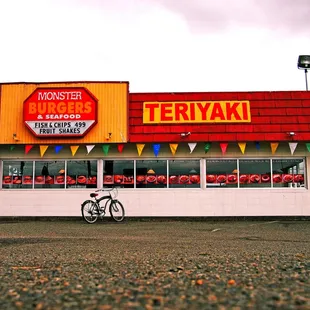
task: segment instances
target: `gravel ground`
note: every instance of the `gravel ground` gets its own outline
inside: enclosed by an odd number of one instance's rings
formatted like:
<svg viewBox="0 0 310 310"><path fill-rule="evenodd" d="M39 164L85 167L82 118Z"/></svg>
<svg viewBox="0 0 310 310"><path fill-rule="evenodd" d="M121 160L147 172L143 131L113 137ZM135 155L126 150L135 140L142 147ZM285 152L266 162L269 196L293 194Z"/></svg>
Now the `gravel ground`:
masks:
<svg viewBox="0 0 310 310"><path fill-rule="evenodd" d="M79 220L73 221L40 221L0 222L0 309L98 309L102 310L119 309L310 309L310 221L217 221L169 220L129 221L119 224L106 220L90 225Z"/></svg>

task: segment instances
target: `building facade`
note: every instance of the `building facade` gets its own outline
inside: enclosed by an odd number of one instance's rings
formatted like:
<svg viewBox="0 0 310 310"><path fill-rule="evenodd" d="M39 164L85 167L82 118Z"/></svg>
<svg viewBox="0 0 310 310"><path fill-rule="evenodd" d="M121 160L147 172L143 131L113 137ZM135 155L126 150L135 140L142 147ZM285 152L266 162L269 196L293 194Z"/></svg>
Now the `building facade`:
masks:
<svg viewBox="0 0 310 310"><path fill-rule="evenodd" d="M15 83L1 84L0 93L0 216L80 216L80 206L92 191L103 186L119 186L119 199L125 204L126 216L310 216L309 178L310 124L310 93L301 91L267 92L129 93L129 82L65 82L61 83Z"/></svg>

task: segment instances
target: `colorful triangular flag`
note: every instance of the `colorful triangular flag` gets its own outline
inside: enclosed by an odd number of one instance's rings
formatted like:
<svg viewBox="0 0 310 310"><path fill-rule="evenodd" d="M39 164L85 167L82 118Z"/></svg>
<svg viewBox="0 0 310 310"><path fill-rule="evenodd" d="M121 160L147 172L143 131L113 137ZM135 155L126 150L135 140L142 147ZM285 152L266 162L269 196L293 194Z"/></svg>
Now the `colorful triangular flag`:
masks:
<svg viewBox="0 0 310 310"><path fill-rule="evenodd" d="M108 154L110 148L110 144L104 144L103 146L102 144L102 149L105 155L109 155Z"/></svg>
<svg viewBox="0 0 310 310"><path fill-rule="evenodd" d="M90 153L95 146L96 145L86 145L87 153L88 155Z"/></svg>
<svg viewBox="0 0 310 310"><path fill-rule="evenodd" d="M160 144L153 144L153 147L154 155L157 157L159 153L160 148Z"/></svg>
<svg viewBox="0 0 310 310"><path fill-rule="evenodd" d="M28 154L29 152L33 147L33 145L25 145L25 154Z"/></svg>
<svg viewBox="0 0 310 310"><path fill-rule="evenodd" d="M257 142L256 140L255 145L256 149L259 150L260 150L260 142Z"/></svg>
<svg viewBox="0 0 310 310"><path fill-rule="evenodd" d="M40 145L40 156L43 157L45 153L49 146L47 145Z"/></svg>
<svg viewBox="0 0 310 310"><path fill-rule="evenodd" d="M194 150L197 144L198 143L188 143L188 145L190 149L190 153L192 153Z"/></svg>
<svg viewBox="0 0 310 310"><path fill-rule="evenodd" d="M306 147L308 151L309 153L310 151L310 143L306 143Z"/></svg>
<svg viewBox="0 0 310 310"><path fill-rule="evenodd" d="M11 150L9 151L13 151L15 149L15 145L11 145L9 149Z"/></svg>
<svg viewBox="0 0 310 310"><path fill-rule="evenodd" d="M125 144L123 143L119 144L118 143L117 148L119 153L122 153L123 149Z"/></svg>
<svg viewBox="0 0 310 310"><path fill-rule="evenodd" d="M172 155L175 155L176 151L177 151L178 145L177 143L173 144L170 143L169 146L170 144L170 149L172 153Z"/></svg>
<svg viewBox="0 0 310 310"><path fill-rule="evenodd" d="M70 146L71 152L73 157L74 156L75 156L76 153L79 147L80 146Z"/></svg>
<svg viewBox="0 0 310 310"><path fill-rule="evenodd" d="M289 142L289 145L292 156L293 155L295 151L298 144L297 142Z"/></svg>
<svg viewBox="0 0 310 310"><path fill-rule="evenodd" d="M206 154L210 149L211 147L211 144L212 143L209 142L205 143L204 149Z"/></svg>
<svg viewBox="0 0 310 310"><path fill-rule="evenodd" d="M63 147L62 145L57 145L53 148L55 149L55 153L58 154Z"/></svg>
<svg viewBox="0 0 310 310"><path fill-rule="evenodd" d="M223 155L226 153L228 145L228 143L220 143L220 147Z"/></svg>
<svg viewBox="0 0 310 310"><path fill-rule="evenodd" d="M276 143L272 142L271 144L270 142L270 146L271 148L272 154L276 154L275 153L278 147L279 143Z"/></svg>
<svg viewBox="0 0 310 310"><path fill-rule="evenodd" d="M138 156L142 156L141 155L145 146L145 144L136 144L137 149L138 153Z"/></svg>
<svg viewBox="0 0 310 310"><path fill-rule="evenodd" d="M243 155L245 153L246 143L244 142L239 142L238 145Z"/></svg>

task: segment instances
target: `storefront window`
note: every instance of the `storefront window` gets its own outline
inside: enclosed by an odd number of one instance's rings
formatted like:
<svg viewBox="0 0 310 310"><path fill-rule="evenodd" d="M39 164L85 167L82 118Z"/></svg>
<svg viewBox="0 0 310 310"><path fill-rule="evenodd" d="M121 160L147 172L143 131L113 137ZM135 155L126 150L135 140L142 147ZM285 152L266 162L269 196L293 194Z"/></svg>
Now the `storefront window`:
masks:
<svg viewBox="0 0 310 310"><path fill-rule="evenodd" d="M8 189L27 189L32 188L33 184L33 161L3 161L3 175L2 188Z"/></svg>
<svg viewBox="0 0 310 310"><path fill-rule="evenodd" d="M68 188L97 188L97 160L78 160L76 161L67 161L67 165L66 186Z"/></svg>
<svg viewBox="0 0 310 310"><path fill-rule="evenodd" d="M304 169L305 167L303 159L273 159L272 162L273 177L272 178L273 183L273 187L304 187L304 180L305 182L304 173Z"/></svg>
<svg viewBox="0 0 310 310"><path fill-rule="evenodd" d="M136 188L167 188L167 160L136 160Z"/></svg>
<svg viewBox="0 0 310 310"><path fill-rule="evenodd" d="M104 186L115 185L119 186L123 188L133 188L134 186L134 161L132 160L104 160L103 163L103 184Z"/></svg>
<svg viewBox="0 0 310 310"><path fill-rule="evenodd" d="M241 188L250 187L271 187L271 166L270 159L239 159L239 180Z"/></svg>
<svg viewBox="0 0 310 310"><path fill-rule="evenodd" d="M169 160L169 188L200 188L200 160Z"/></svg>
<svg viewBox="0 0 310 310"><path fill-rule="evenodd" d="M34 188L64 188L65 186L65 161L37 161L36 160L35 165Z"/></svg>
<svg viewBox="0 0 310 310"><path fill-rule="evenodd" d="M238 174L237 165L237 160L206 160L206 187L213 187L230 188L234 188L238 187L238 183L237 172Z"/></svg>

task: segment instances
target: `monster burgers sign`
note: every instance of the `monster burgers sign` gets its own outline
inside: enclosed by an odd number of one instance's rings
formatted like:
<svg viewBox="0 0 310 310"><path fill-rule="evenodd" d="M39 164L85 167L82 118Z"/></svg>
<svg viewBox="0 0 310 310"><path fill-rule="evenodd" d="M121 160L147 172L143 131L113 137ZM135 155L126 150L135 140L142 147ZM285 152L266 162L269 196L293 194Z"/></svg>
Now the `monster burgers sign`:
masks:
<svg viewBox="0 0 310 310"><path fill-rule="evenodd" d="M98 100L86 88L78 87L74 87L72 88L37 88L24 102L24 120L25 124L36 137L82 137L97 123L97 104Z"/></svg>

